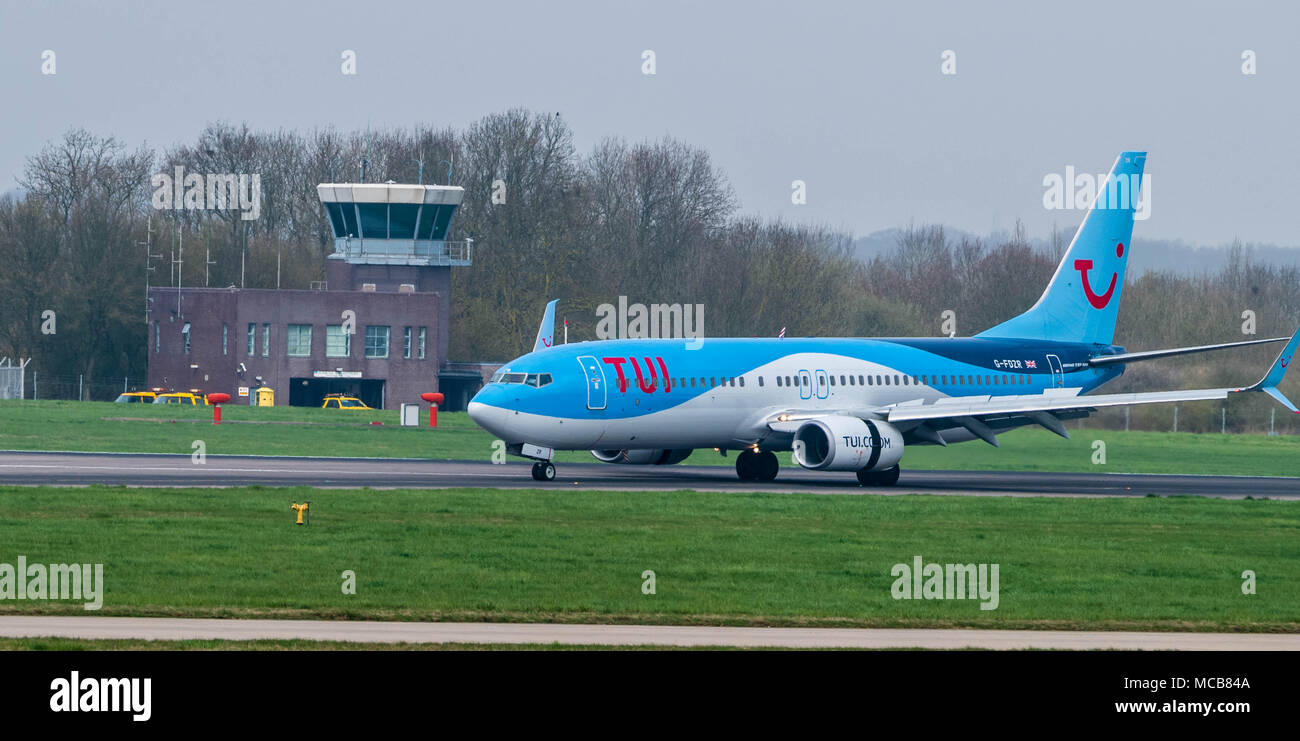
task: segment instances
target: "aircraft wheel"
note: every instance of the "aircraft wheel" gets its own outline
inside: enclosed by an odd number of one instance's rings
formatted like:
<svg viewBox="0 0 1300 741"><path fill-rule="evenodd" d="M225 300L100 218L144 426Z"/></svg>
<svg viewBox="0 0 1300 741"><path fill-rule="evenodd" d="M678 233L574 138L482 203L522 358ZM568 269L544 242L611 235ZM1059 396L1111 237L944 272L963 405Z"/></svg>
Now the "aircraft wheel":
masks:
<svg viewBox="0 0 1300 741"><path fill-rule="evenodd" d="M900 469L897 465L891 468L881 471L877 471L861 470L857 472L857 478L860 484L864 486L892 486L896 484L899 478Z"/></svg>
<svg viewBox="0 0 1300 741"><path fill-rule="evenodd" d="M777 476L779 469L779 462L776 454L770 451L766 451L758 455L757 477L759 481L769 482L774 480Z"/></svg>
<svg viewBox="0 0 1300 741"><path fill-rule="evenodd" d="M540 461L533 464L532 471L532 476L534 480L541 481L554 481L556 474L556 470L554 465L549 462Z"/></svg>
<svg viewBox="0 0 1300 741"><path fill-rule="evenodd" d="M743 481L749 481L758 479L758 463L759 455L752 450L748 449L742 451L738 454L735 467L738 478Z"/></svg>

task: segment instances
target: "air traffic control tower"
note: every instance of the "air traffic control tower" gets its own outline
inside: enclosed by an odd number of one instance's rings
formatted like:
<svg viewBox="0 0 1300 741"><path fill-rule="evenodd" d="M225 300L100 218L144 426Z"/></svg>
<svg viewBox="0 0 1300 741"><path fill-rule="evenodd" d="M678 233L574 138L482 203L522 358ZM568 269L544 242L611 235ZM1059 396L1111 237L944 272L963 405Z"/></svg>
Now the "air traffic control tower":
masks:
<svg viewBox="0 0 1300 741"><path fill-rule="evenodd" d="M447 357L450 308L450 271L452 267L471 265L472 240L446 241L454 218L463 200L464 188L457 186L398 184L390 183L325 183L317 186L318 196L329 218L334 238L335 252L328 257L326 274L328 290L410 294L435 294L441 298L437 316L437 357Z"/></svg>
<svg viewBox="0 0 1300 741"><path fill-rule="evenodd" d="M331 223L336 251L328 258L327 279L331 290L401 291L404 285L415 291L444 290L449 280L449 267L471 265L471 241L449 242L447 238L453 218L463 199L464 189L458 186L396 184L390 182L373 184L320 184L316 189Z"/></svg>
<svg viewBox="0 0 1300 741"><path fill-rule="evenodd" d="M372 407L392 409L403 403L419 403L422 392L439 391L446 396L445 410L461 410L496 365L448 361L451 268L471 265L471 241L447 241L464 189L452 186L389 183L321 183L317 191L333 232L335 249L326 262L326 281L314 281L310 287L274 289L150 286L149 386L161 388L228 392L239 403L251 403L259 386L274 390L276 405L320 406L326 394L353 394Z"/></svg>

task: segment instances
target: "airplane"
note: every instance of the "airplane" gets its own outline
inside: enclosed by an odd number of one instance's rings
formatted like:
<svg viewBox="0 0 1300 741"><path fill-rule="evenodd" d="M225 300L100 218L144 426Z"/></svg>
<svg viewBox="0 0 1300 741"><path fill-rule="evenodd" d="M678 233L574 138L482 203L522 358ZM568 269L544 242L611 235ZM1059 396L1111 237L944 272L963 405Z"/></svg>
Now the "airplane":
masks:
<svg viewBox="0 0 1300 741"><path fill-rule="evenodd" d="M1224 399L1237 392L1265 392L1291 411L1300 412L1277 388L1300 342L1298 329L1261 380L1249 387L1108 394L1089 393L1121 375L1128 364L1181 355L1285 341L1285 337L1130 353L1113 342L1146 152L1121 152L1042 296L1026 312L968 338L749 338L621 339L554 345L555 300L547 304L533 351L502 366L468 404L468 413L476 423L505 442L508 453L534 461L532 476L539 481L555 480L554 450L589 450L600 462L661 466L680 462L697 449L737 450L735 468L740 480L767 482L777 478L779 451L792 451L796 464L811 470L854 472L861 486L892 486L898 481L905 447L981 440L996 447L998 433L1033 424L1068 439L1064 421L1085 417L1103 407Z"/></svg>

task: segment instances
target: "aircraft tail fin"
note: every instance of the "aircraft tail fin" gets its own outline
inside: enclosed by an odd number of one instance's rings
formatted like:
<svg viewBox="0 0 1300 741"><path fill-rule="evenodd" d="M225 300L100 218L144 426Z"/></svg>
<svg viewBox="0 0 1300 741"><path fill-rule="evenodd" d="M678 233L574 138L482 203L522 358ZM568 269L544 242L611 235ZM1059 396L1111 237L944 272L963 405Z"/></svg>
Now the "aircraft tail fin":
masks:
<svg viewBox="0 0 1300 741"><path fill-rule="evenodd" d="M1112 343L1130 246L1134 217L1141 190L1146 152L1127 151L1119 155L1104 183L1098 185L1098 191L1063 259L1038 302L1026 312L975 336L986 337L1088 342L1108 345Z"/></svg>
<svg viewBox="0 0 1300 741"><path fill-rule="evenodd" d="M1292 412L1300 413L1300 409L1282 394L1277 387L1281 382L1296 355L1297 348L1300 344L1300 329L1297 329L1287 344L1281 351L1263 378L1257 384L1239 391L1261 391L1268 394Z"/></svg>
<svg viewBox="0 0 1300 741"><path fill-rule="evenodd" d="M546 306L544 314L533 349L534 352L550 348L554 345L554 337L555 311L558 300L552 300Z"/></svg>

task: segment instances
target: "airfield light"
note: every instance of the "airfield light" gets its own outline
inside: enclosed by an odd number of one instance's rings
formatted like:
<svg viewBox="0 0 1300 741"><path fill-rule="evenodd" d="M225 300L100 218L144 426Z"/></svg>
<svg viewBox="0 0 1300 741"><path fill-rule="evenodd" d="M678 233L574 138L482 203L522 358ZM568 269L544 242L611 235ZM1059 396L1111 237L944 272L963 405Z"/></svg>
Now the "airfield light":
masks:
<svg viewBox="0 0 1300 741"><path fill-rule="evenodd" d="M429 427L437 427L437 409L438 405L444 402L444 394L435 392L428 392L421 394L421 398L430 404L430 408Z"/></svg>
<svg viewBox="0 0 1300 741"><path fill-rule="evenodd" d="M226 393L213 393L208 395L207 399L209 403L213 405L214 409L213 416L213 424L221 424L221 404L229 402L232 397Z"/></svg>

